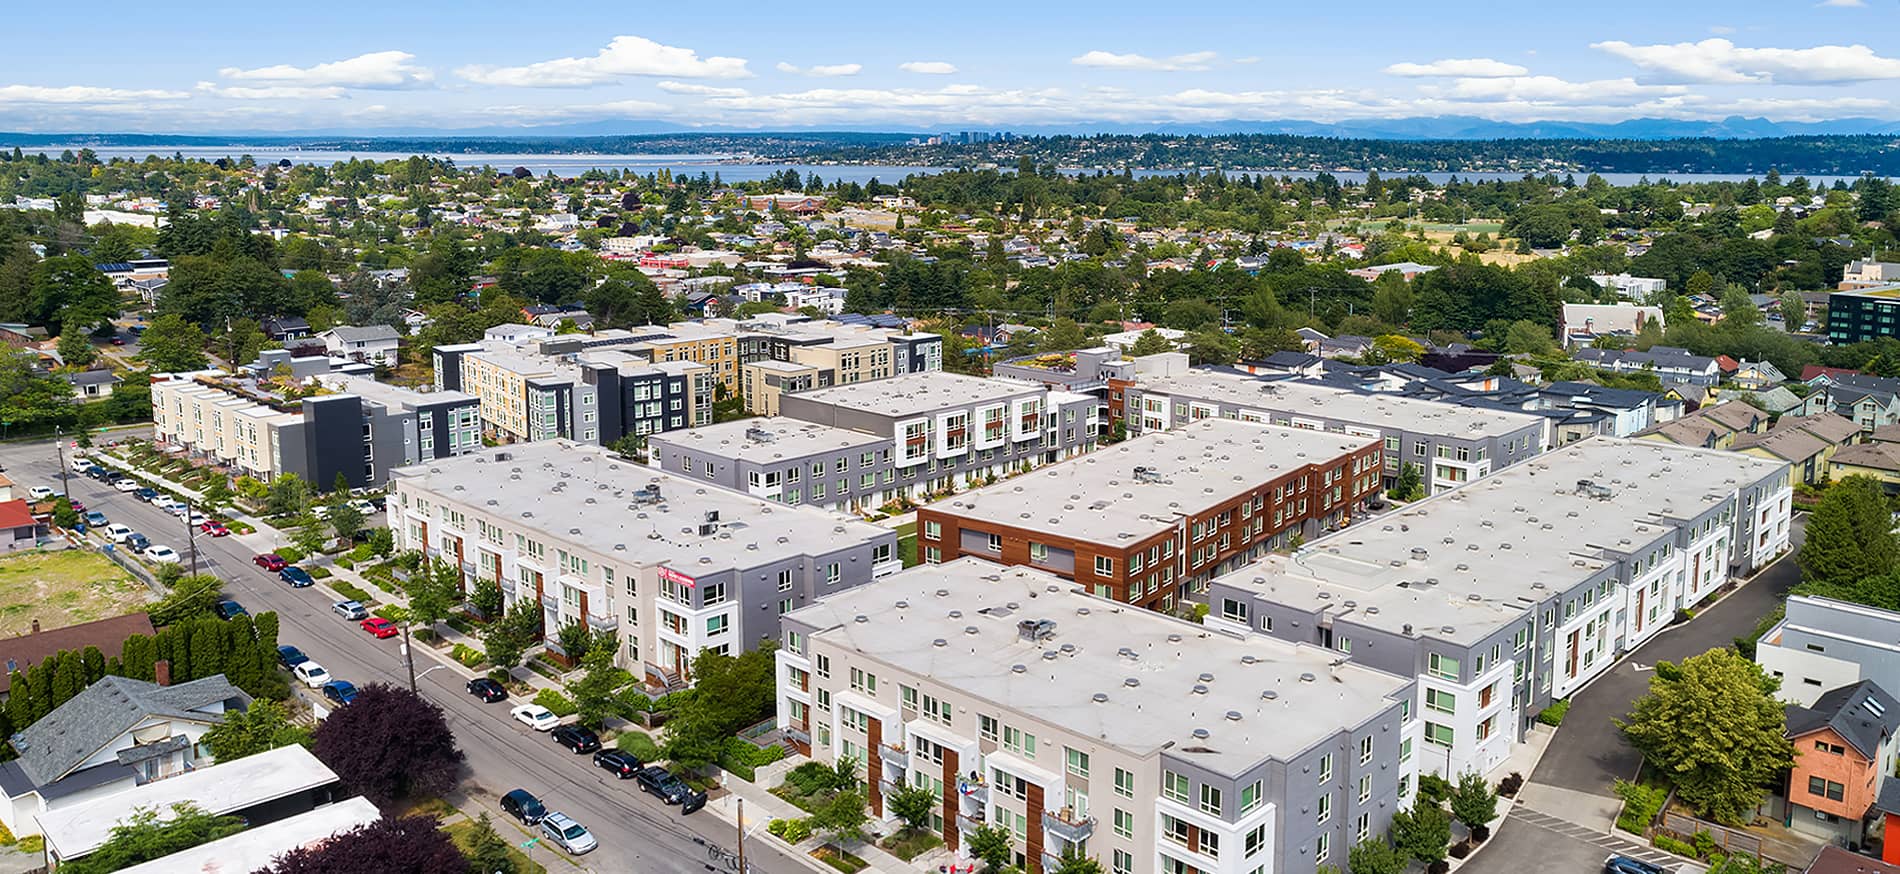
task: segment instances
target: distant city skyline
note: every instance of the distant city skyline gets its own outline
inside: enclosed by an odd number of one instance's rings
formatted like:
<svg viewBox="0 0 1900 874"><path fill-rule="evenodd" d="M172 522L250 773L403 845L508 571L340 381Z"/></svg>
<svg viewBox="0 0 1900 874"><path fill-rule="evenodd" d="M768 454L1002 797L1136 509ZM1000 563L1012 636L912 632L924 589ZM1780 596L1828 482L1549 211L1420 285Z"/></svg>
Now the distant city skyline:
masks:
<svg viewBox="0 0 1900 874"><path fill-rule="evenodd" d="M711 13L699 4L567 4L545 8L480 4L334 2L287 12L219 0L181 7L110 3L84 10L39 3L14 10L8 52L0 58L0 130L179 133L548 129L559 126L742 130L869 129L926 133L1095 124L1118 127L1300 119L1314 122L1460 115L1507 122L1754 117L1802 123L1853 117L1900 119L1900 49L1871 38L1900 25L1893 0L1643 3L1477 10L1375 1L1327 12L1216 0L1189 5L1107 2L1076 9L981 0L931 8L730 3Z"/></svg>

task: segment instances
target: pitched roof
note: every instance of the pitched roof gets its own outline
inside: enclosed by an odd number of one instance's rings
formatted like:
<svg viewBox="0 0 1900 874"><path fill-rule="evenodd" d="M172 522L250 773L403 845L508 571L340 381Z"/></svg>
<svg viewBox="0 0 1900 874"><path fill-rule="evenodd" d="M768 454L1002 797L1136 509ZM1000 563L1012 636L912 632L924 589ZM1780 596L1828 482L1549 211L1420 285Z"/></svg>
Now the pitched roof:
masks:
<svg viewBox="0 0 1900 874"><path fill-rule="evenodd" d="M1794 739L1825 729L1831 729L1865 758L1877 761L1882 742L1900 728L1900 703L1872 680L1861 681L1824 692L1810 708L1790 704L1786 709L1787 737Z"/></svg>
<svg viewBox="0 0 1900 874"><path fill-rule="evenodd" d="M1732 448L1738 451L1753 448L1758 448L1780 459L1791 462L1800 462L1823 453L1832 443L1803 430L1794 427L1755 434L1741 434L1737 436Z"/></svg>
<svg viewBox="0 0 1900 874"><path fill-rule="evenodd" d="M1891 424L1874 428L1868 435L1869 440L1876 442L1895 443L1900 443L1900 424Z"/></svg>
<svg viewBox="0 0 1900 874"><path fill-rule="evenodd" d="M15 736L14 745L20 752L19 763L26 776L39 786L63 779L88 758L146 718L154 715L212 723L222 722L221 717L201 709L222 702L248 703L250 699L221 674L171 686L115 676L102 678Z"/></svg>
<svg viewBox="0 0 1900 874"><path fill-rule="evenodd" d="M1832 845L1826 845L1802 874L1900 874L1900 867Z"/></svg>
<svg viewBox="0 0 1900 874"><path fill-rule="evenodd" d="M336 326L325 332L336 336L343 341L356 342L376 340L397 340L400 336L395 329L387 325L378 325L365 326Z"/></svg>
<svg viewBox="0 0 1900 874"><path fill-rule="evenodd" d="M1833 464L1867 468L1875 470L1900 471L1900 444L1894 443L1875 442L1875 443L1854 444L1844 447L1837 451L1830 461Z"/></svg>
<svg viewBox="0 0 1900 874"><path fill-rule="evenodd" d="M80 624L33 632L0 640L0 694L10 689L11 671L22 671L61 650L80 651L89 646L97 647L108 660L120 656L124 641L133 634L154 635L154 628L147 613L138 612Z"/></svg>
<svg viewBox="0 0 1900 874"><path fill-rule="evenodd" d="M28 502L22 498L10 501L0 502L0 529L14 529L37 525L37 520L33 517Z"/></svg>
<svg viewBox="0 0 1900 874"><path fill-rule="evenodd" d="M1848 418L1831 413L1824 412L1806 416L1792 416L1784 417L1777 422L1773 429L1778 430L1795 428L1833 444L1845 444L1860 431L1858 424Z"/></svg>
<svg viewBox="0 0 1900 874"><path fill-rule="evenodd" d="M1800 380L1806 382L1811 381L1816 377L1826 373L1829 377L1860 374L1860 371L1847 368L1827 367L1819 365L1810 364L1804 366L1800 374Z"/></svg>

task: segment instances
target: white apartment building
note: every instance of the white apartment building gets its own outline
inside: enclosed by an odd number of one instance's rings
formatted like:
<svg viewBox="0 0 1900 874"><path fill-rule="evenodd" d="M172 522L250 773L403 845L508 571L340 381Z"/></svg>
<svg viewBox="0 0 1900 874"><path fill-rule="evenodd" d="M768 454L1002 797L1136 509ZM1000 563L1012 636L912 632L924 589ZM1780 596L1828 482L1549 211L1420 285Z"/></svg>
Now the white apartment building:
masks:
<svg viewBox="0 0 1900 874"><path fill-rule="evenodd" d="M1420 767L1451 778L1469 769L1484 773L1504 761L1536 715L1553 700L1566 698L1609 669L1621 655L1664 631L1676 610L1696 606L1733 578L1751 575L1789 547L1791 468L1784 462L1649 441L1594 437L1557 449L1467 486L1408 505L1371 522L1310 542L1290 556L1274 555L1211 582L1209 624L1323 646L1359 663L1416 678L1426 756Z"/></svg>
<svg viewBox="0 0 1900 874"><path fill-rule="evenodd" d="M1051 871L1066 852L1095 857L1115 874L1309 874L1323 864L1343 865L1352 844L1384 834L1393 811L1409 801L1421 757L1408 739L1419 724L1410 679L1352 663L1319 646L1213 629L1134 606L1102 600L1045 571L968 559L912 568L877 584L832 596L783 618L784 638L778 652L778 724L822 763L851 759L865 774L874 815L890 820L885 798L901 786L928 788L940 801L930 825L960 859L968 859L968 835L981 824L1000 827L1011 835L1016 865L1032 871Z"/></svg>

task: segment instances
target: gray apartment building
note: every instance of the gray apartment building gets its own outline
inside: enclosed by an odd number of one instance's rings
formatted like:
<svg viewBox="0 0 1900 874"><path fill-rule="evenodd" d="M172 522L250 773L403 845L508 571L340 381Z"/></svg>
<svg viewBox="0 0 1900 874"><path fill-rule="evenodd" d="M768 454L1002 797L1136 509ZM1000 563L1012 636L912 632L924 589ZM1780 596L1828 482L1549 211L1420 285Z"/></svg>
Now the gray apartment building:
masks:
<svg viewBox="0 0 1900 874"><path fill-rule="evenodd" d="M499 341L439 346L434 351L438 387L469 392L479 399L484 432L502 442L515 442L562 438L608 446L627 436L643 436L710 423L716 382L708 366L691 361L650 362L625 347L639 336L621 331L618 342L604 343L587 334L529 340L520 345Z"/></svg>
<svg viewBox="0 0 1900 874"><path fill-rule="evenodd" d="M1322 646L1221 631L1130 605L1107 602L1048 572L965 558L943 564L914 567L867 587L831 596L785 617L778 659L778 725L821 763L852 759L864 772L873 815L893 819L885 799L899 787L922 787L940 799L930 824L961 861L969 858L968 837L981 824L1010 834L1015 864L1031 872L1051 871L1068 852L1093 857L1115 872L1259 872L1311 874L1321 865L1343 866L1351 845L1386 832L1393 812L1410 801L1420 758L1400 741L1417 716L1411 679L1355 663Z"/></svg>
<svg viewBox="0 0 1900 874"><path fill-rule="evenodd" d="M1765 671L1781 679L1780 698L1808 708L1824 693L1868 679L1885 688L1900 687L1900 613L1823 597L1792 595L1787 599L1785 617L1758 640L1755 659Z"/></svg>
<svg viewBox="0 0 1900 874"><path fill-rule="evenodd" d="M388 510L399 548L420 550L460 567L466 587L479 578L497 581L508 604L540 603L543 634L551 639L560 627L577 622L618 634L618 665L668 689L690 681L690 662L702 648L737 654L779 634L779 616L819 599L900 570L895 532L816 507L787 506L627 461L601 448L559 439L492 449L392 472Z"/></svg>
<svg viewBox="0 0 1900 874"><path fill-rule="evenodd" d="M1700 604L1733 578L1751 574L1788 548L1792 491L1789 464L1732 453L1639 440L1592 437L1523 462L1464 488L1450 490L1214 580L1208 590L1209 624L1325 647L1356 663L1416 678L1420 769L1451 777L1468 770L1483 773L1503 763L1539 711L1608 670L1621 655L1664 631L1676 610Z"/></svg>
<svg viewBox="0 0 1900 874"><path fill-rule="evenodd" d="M1427 495L1454 488L1538 455L1551 445L1547 418L1526 413L1469 407L1297 381L1265 379L1234 370L1201 368L1179 375L1144 377L1137 382L1110 381L1110 412L1123 418L1130 434L1173 428L1203 418L1222 417L1380 438L1384 441L1383 478L1386 488L1394 486L1404 465L1416 466Z"/></svg>
<svg viewBox="0 0 1900 874"><path fill-rule="evenodd" d="M1096 446L1099 405L1095 398L1020 381L930 371L788 395L780 398L781 416L767 421L798 420L845 432L873 435L881 440L878 450L861 450L840 470L836 452L805 459L804 482L789 481L793 459L774 460L786 474L778 479L779 499L786 503L842 504L860 509L874 508L902 496L920 500L931 494L966 488L984 481L1086 453ZM707 479L734 483L751 472L709 450L717 445L679 434L652 442L655 459L668 471L703 470L708 463L716 469ZM820 460L833 463L833 469L813 483L810 478ZM841 444L857 439L836 433L820 442Z"/></svg>

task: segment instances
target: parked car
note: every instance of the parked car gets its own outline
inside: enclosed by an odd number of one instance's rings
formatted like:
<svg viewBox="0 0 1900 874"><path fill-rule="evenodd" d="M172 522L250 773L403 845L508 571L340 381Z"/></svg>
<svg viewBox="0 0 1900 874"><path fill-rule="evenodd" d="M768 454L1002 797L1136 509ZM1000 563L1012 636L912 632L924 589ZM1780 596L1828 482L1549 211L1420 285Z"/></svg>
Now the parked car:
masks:
<svg viewBox="0 0 1900 874"><path fill-rule="evenodd" d="M98 511L89 511L84 514L82 518L87 527L96 529L106 527L109 523L108 518L102 513Z"/></svg>
<svg viewBox="0 0 1900 874"><path fill-rule="evenodd" d="M68 462L70 470L75 473L83 473L87 470L96 465L89 458L81 455L74 455Z"/></svg>
<svg viewBox="0 0 1900 874"><path fill-rule="evenodd" d="M540 829L547 839L573 855L582 855L597 848L598 842L586 828L574 820L559 812L549 812L538 824Z"/></svg>
<svg viewBox="0 0 1900 874"><path fill-rule="evenodd" d="M289 564L274 552L256 555L253 560L255 565L270 572L280 572Z"/></svg>
<svg viewBox="0 0 1900 874"><path fill-rule="evenodd" d="M631 753L615 749L597 751L593 757L595 765L615 775L621 779L631 779L643 769L643 763Z"/></svg>
<svg viewBox="0 0 1900 874"><path fill-rule="evenodd" d="M501 797L500 806L503 811L525 824L532 825L538 823L546 814L545 806L538 798L523 789L513 789Z"/></svg>
<svg viewBox="0 0 1900 874"><path fill-rule="evenodd" d="M691 793L691 789L679 778L662 766L652 765L641 770L636 777L642 790L659 797L664 803L671 804L680 803Z"/></svg>
<svg viewBox="0 0 1900 874"><path fill-rule="evenodd" d="M379 512L378 508L370 501L361 499L357 499L349 502L349 506L355 509L364 516L369 516Z"/></svg>
<svg viewBox="0 0 1900 874"><path fill-rule="evenodd" d="M333 678L324 667L313 660L306 660L293 666L292 671L294 676L308 687L314 689L320 688Z"/></svg>
<svg viewBox="0 0 1900 874"><path fill-rule="evenodd" d="M510 711L512 717L518 721L537 731L551 731L559 722L559 718L553 712L538 704L528 703L517 706Z"/></svg>
<svg viewBox="0 0 1900 874"><path fill-rule="evenodd" d="M112 524L104 529L103 534L114 543L124 543L136 532L128 526L121 524Z"/></svg>
<svg viewBox="0 0 1900 874"><path fill-rule="evenodd" d="M466 690L486 703L494 703L506 700L508 696L507 689L501 684L484 676L468 681Z"/></svg>
<svg viewBox="0 0 1900 874"><path fill-rule="evenodd" d="M368 611L363 604L355 600L347 600L333 603L333 612L349 620L358 621L368 618Z"/></svg>
<svg viewBox="0 0 1900 874"><path fill-rule="evenodd" d="M147 487L140 487L133 493L136 498L147 503L152 503L159 495L155 488Z"/></svg>
<svg viewBox="0 0 1900 874"><path fill-rule="evenodd" d="M279 664L289 669L311 661L299 648L290 645L278 645L277 650Z"/></svg>
<svg viewBox="0 0 1900 874"><path fill-rule="evenodd" d="M584 754L601 750L601 745L598 735L587 727L571 724L557 727L552 732L552 736L555 741L576 754Z"/></svg>
<svg viewBox="0 0 1900 874"><path fill-rule="evenodd" d="M314 583L314 578L304 569L294 566L285 566L278 571L281 580L294 588L311 587Z"/></svg>
<svg viewBox="0 0 1900 874"><path fill-rule="evenodd" d="M1622 855L1611 855L1605 859L1603 871L1607 874L1666 874L1665 870L1657 865Z"/></svg>
<svg viewBox="0 0 1900 874"><path fill-rule="evenodd" d="M234 619L239 616L248 616L248 612L241 604L233 600L221 600L216 606L216 612L221 619L228 620Z"/></svg>
<svg viewBox="0 0 1900 874"><path fill-rule="evenodd" d="M139 481L130 477L122 477L113 481L113 487L117 490L124 493L134 493L140 489Z"/></svg>
<svg viewBox="0 0 1900 874"><path fill-rule="evenodd" d="M399 629L395 624L386 618L374 616L360 621L360 627L366 632L379 639L385 639L393 637L399 634Z"/></svg>
<svg viewBox="0 0 1900 874"><path fill-rule="evenodd" d="M34 486L29 489L29 495L36 501L42 501L52 499L58 497L60 493L50 487L42 486Z"/></svg>
<svg viewBox="0 0 1900 874"><path fill-rule="evenodd" d="M325 698L338 706L350 704L356 698L358 693L356 688L351 682L340 680L333 680L322 685L322 692Z"/></svg>
<svg viewBox="0 0 1900 874"><path fill-rule="evenodd" d="M126 542L127 547L132 550L135 554L143 554L150 548L151 544L148 538L141 534L135 532L129 536Z"/></svg>
<svg viewBox="0 0 1900 874"><path fill-rule="evenodd" d="M224 524L214 520L207 520L199 524L200 531L213 537L223 537L228 536L232 533Z"/></svg>
<svg viewBox="0 0 1900 874"><path fill-rule="evenodd" d="M82 472L87 477L99 481L103 481L108 477L110 473L106 468L96 465L91 465Z"/></svg>
<svg viewBox="0 0 1900 874"><path fill-rule="evenodd" d="M182 560L179 554L169 546L151 546L143 552L145 559L155 562L176 564Z"/></svg>

